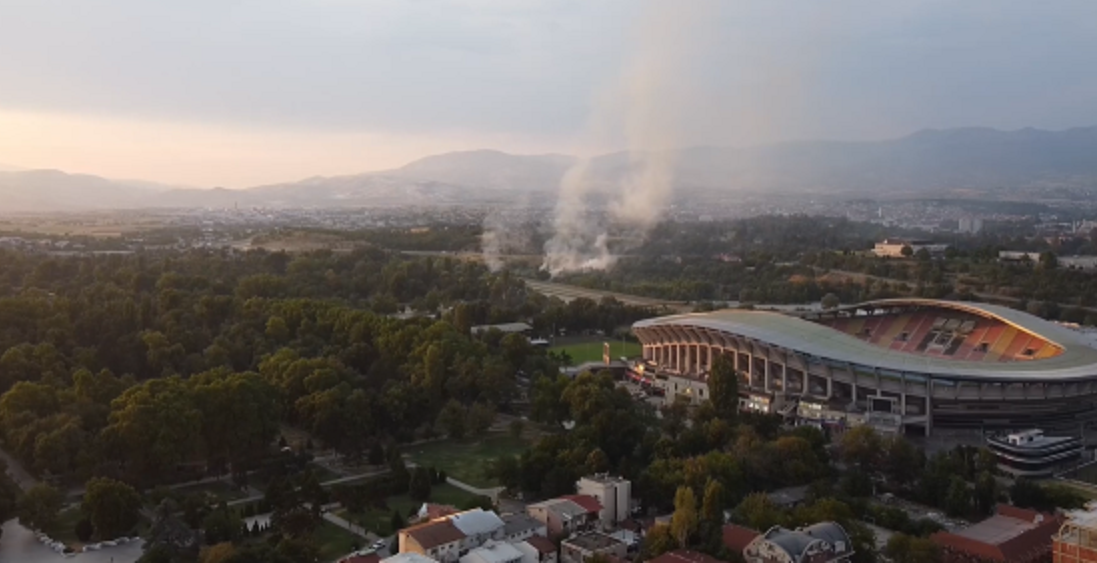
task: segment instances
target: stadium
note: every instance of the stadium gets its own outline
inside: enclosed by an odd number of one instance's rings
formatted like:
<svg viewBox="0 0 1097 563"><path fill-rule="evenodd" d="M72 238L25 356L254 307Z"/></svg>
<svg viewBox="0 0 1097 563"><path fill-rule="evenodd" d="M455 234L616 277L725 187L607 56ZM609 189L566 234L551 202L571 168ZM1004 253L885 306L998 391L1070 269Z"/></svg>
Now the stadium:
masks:
<svg viewBox="0 0 1097 563"><path fill-rule="evenodd" d="M785 414L816 425L868 423L895 431L929 436L935 428L1023 429L1033 427L1078 430L1097 415L1097 351L1084 334L1017 310L989 304L911 298L879 300L825 310L784 312L753 310L726 310L654 318L635 323L632 328L643 346L643 361L637 365L633 376L665 390L668 401L683 398L695 402L705 400L707 375L715 356L725 353L739 374L742 407Z"/></svg>

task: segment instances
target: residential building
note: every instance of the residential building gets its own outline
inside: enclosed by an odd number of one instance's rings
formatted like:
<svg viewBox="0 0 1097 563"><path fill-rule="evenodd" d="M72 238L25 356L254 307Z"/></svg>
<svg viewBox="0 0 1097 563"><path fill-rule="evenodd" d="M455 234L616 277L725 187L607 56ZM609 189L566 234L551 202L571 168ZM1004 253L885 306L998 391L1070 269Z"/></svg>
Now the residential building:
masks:
<svg viewBox="0 0 1097 563"><path fill-rule="evenodd" d="M1000 563L1034 563L1048 560L1052 551L1052 539L1060 530L1063 521L1057 516L1007 505L998 505L995 515L969 527L955 532L937 532L929 538L941 547L946 555L946 559L965 558L969 560L982 560Z"/></svg>
<svg viewBox="0 0 1097 563"><path fill-rule="evenodd" d="M624 543L609 536L598 532L587 532L566 539L561 543L560 556L560 563L583 563L588 559L596 554L601 554L609 557L624 558L627 553L627 547Z"/></svg>
<svg viewBox="0 0 1097 563"><path fill-rule="evenodd" d="M547 526L543 523L526 514L508 514L501 517L504 523L502 536L502 540L512 543L521 542L533 536L548 536Z"/></svg>
<svg viewBox="0 0 1097 563"><path fill-rule="evenodd" d="M1052 537L1052 545L1053 563L1097 563L1097 503L1087 503L1086 510L1069 511L1066 515L1066 520L1062 525L1056 535Z"/></svg>
<svg viewBox="0 0 1097 563"><path fill-rule="evenodd" d="M683 549L668 552L647 561L646 563L723 563L721 560L705 554Z"/></svg>
<svg viewBox="0 0 1097 563"><path fill-rule="evenodd" d="M523 557L523 553L510 544L503 542L489 542L483 546L473 549L459 559L459 563L519 563Z"/></svg>
<svg viewBox="0 0 1097 563"><path fill-rule="evenodd" d="M733 524L725 524L722 530L722 542L727 549L732 552L742 554L749 544L761 535L758 531Z"/></svg>
<svg viewBox="0 0 1097 563"><path fill-rule="evenodd" d="M948 245L944 244L936 244L928 240L900 239L889 238L876 243L873 252L875 255L883 257L901 258L905 256L903 252L904 248L909 247L912 256L920 251L924 249L932 255L942 254L947 249Z"/></svg>
<svg viewBox="0 0 1097 563"><path fill-rule="evenodd" d="M799 563L803 562L822 563L848 562L854 552L849 536L839 524L832 522L823 522L793 530L777 526L771 528L751 541L743 551L743 557L747 563Z"/></svg>
<svg viewBox="0 0 1097 563"><path fill-rule="evenodd" d="M461 554L462 544L466 537L449 519L440 519L409 527L399 531L398 536L399 550L400 554L417 553L434 559L442 563L452 563L457 562ZM419 563L412 561L399 563Z"/></svg>
<svg viewBox="0 0 1097 563"><path fill-rule="evenodd" d="M1083 444L1079 438L1066 436L1055 437L1044 435L1042 430L1035 429L999 436L990 436L986 441L988 448L996 455L999 470L1017 477L1043 478L1051 476L1055 473L1078 462L1082 458Z"/></svg>
<svg viewBox="0 0 1097 563"><path fill-rule="evenodd" d="M464 536L461 542L460 553L463 555L473 549L480 547L490 540L502 540L505 524L501 518L492 511L488 511L478 508L447 516L446 520L452 523Z"/></svg>
<svg viewBox="0 0 1097 563"><path fill-rule="evenodd" d="M514 544L515 548L523 553L522 563L557 563L558 559L558 550L556 544L546 537L538 535L534 535L523 541Z"/></svg>
<svg viewBox="0 0 1097 563"><path fill-rule="evenodd" d="M607 529L630 517L632 500L631 493L631 482L621 477L611 476L607 474L595 474L583 477L576 483L576 490L579 495L588 495L596 499L601 504L602 508L599 513L599 517L603 525Z"/></svg>
<svg viewBox="0 0 1097 563"><path fill-rule="evenodd" d="M408 553L399 553L379 561L382 563L439 563L439 561L418 553L410 552Z"/></svg>
<svg viewBox="0 0 1097 563"><path fill-rule="evenodd" d="M530 505L526 508L529 516L545 524L550 537L556 537L567 536L593 527L598 521L598 516L601 510L601 505L592 497L584 495L571 495L571 496L552 499ZM583 497L590 500L583 500L581 504L572 499Z"/></svg>
<svg viewBox="0 0 1097 563"><path fill-rule="evenodd" d="M460 510L453 506L428 503L424 503L420 509L416 516L416 521L425 521L438 519L458 513Z"/></svg>
<svg viewBox="0 0 1097 563"><path fill-rule="evenodd" d="M806 502L810 489L810 486L804 486L788 487L780 489L767 493L767 495L773 504L783 509L790 509L800 505Z"/></svg>

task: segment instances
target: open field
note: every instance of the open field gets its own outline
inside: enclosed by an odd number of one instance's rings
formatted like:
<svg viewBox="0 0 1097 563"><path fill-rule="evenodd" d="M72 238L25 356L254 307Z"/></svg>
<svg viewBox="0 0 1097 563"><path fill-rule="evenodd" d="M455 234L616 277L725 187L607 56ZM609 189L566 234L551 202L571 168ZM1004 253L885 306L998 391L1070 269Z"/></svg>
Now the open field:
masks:
<svg viewBox="0 0 1097 563"><path fill-rule="evenodd" d="M405 453L415 464L444 470L449 476L475 487L493 487L498 485L482 473L490 460L507 455L518 455L528 447L528 442L505 435L491 435L486 438L460 441L448 440L410 447Z"/></svg>
<svg viewBox="0 0 1097 563"><path fill-rule="evenodd" d="M604 339L592 340L594 341L555 346L549 349L554 352L566 352L572 361L572 365L577 365L585 362L602 361ZM616 359L622 356L628 357L639 356L642 352L640 344L633 342L613 340L609 341L611 359Z"/></svg>
<svg viewBox="0 0 1097 563"><path fill-rule="evenodd" d="M386 500L388 509L370 508L360 513L354 513L344 510L339 511L337 515L381 536L387 536L395 532L391 528L392 511L398 511L405 520L411 512L420 508L421 504L411 500L407 494L390 497ZM430 502L436 504L450 505L458 507L472 500L475 496L454 486L446 484L432 486Z"/></svg>

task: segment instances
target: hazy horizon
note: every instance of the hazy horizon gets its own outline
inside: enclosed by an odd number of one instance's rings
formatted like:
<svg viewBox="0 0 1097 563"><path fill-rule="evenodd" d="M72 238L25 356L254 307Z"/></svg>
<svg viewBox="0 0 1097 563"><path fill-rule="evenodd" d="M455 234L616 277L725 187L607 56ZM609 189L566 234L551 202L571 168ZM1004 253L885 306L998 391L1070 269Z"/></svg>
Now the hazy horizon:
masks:
<svg viewBox="0 0 1097 563"><path fill-rule="evenodd" d="M126 0L103 5L48 0L7 6L0 50L14 55L0 59L0 163L199 187L242 187L396 168L423 156L460 150L493 149L512 153L589 155L629 147L619 130L600 136L585 135L594 109L627 95L605 87L646 40L638 2L427 0L407 2L302 1L221 3L206 0L171 6ZM1053 9L1021 2L918 2L900 7L853 0L822 5L805 1L788 4L720 3L688 64L676 65L668 82L683 85L675 95L680 145L748 146L803 139L866 140L898 137L920 129L981 126L1012 130L1030 126L1055 130L1097 123L1097 77L1089 72L1097 55L1097 4L1061 2Z"/></svg>

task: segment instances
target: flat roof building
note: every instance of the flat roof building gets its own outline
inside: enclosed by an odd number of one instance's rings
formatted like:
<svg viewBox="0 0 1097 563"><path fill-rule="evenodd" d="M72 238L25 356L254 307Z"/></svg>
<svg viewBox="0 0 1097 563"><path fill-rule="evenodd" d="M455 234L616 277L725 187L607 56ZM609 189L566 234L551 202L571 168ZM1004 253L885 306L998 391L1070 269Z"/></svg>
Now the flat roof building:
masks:
<svg viewBox="0 0 1097 563"><path fill-rule="evenodd" d="M1042 478L1051 476L1057 472L1077 463L1082 458L1083 444L1079 438L1067 436L1046 436L1039 428L997 436L991 436L986 439L987 446L996 456L1000 470L1016 477Z"/></svg>

